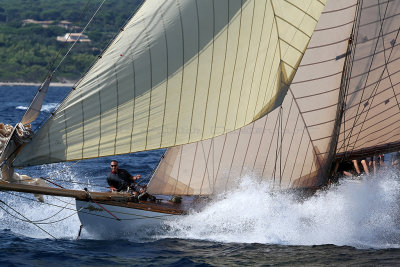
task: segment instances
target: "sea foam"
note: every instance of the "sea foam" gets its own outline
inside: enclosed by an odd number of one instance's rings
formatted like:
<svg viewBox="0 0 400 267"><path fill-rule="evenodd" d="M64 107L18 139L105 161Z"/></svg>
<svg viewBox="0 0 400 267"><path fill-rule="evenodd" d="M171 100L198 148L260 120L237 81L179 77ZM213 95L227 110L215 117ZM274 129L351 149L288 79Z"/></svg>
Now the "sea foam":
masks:
<svg viewBox="0 0 400 267"><path fill-rule="evenodd" d="M361 180L342 179L339 184L306 199L299 201L294 194L272 191L270 183L260 182L254 177L248 175L243 177L238 188L230 192L220 195L200 212L195 212L181 219L168 222L169 230L165 237L197 239L224 242L255 243L289 245L319 245L324 244L347 245L361 248L370 247L377 248L400 247L399 206L400 185L399 174L394 170L383 172L377 175L366 176Z"/></svg>

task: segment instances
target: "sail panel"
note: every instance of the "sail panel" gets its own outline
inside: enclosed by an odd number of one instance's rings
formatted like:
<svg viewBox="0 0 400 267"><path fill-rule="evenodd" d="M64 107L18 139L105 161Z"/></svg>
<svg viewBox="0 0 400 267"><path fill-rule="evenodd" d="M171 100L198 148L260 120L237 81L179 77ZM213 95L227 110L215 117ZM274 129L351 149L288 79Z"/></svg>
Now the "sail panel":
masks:
<svg viewBox="0 0 400 267"><path fill-rule="evenodd" d="M172 146L211 138L245 126L281 103L306 48L324 5L324 1L312 0L301 1L227 0L207 0L203 1L187 0L147 0L57 110L56 114L67 114L63 120L56 120L61 116L52 116L15 162L15 166L21 166L112 155ZM43 161L38 159L54 153L59 156ZM97 141L99 148L96 152L93 146ZM249 108L249 103L258 103ZM65 127L59 135L58 129ZM100 138L91 133L96 131ZM94 112L99 106L100 113ZM260 57L258 64L253 63ZM63 149L65 155L60 158Z"/></svg>
<svg viewBox="0 0 400 267"><path fill-rule="evenodd" d="M51 80L51 76L50 76L46 78L46 79L43 83L38 90L37 94L35 96L26 112L21 120L21 124L25 125L30 123L34 121L37 117L39 114L46 95L48 90L49 85Z"/></svg>
<svg viewBox="0 0 400 267"><path fill-rule="evenodd" d="M400 130L397 125L400 120L400 88L399 84L400 78L399 68L400 64L400 49L398 38L400 26L400 3L396 1L379 2L368 0L361 3L358 19L358 33L354 40L354 57L350 74L349 87L346 97L346 108L343 116L337 151L341 156L345 154L349 157L360 157L383 152L379 149L386 145L385 152L396 151L399 146L389 146L400 141Z"/></svg>
<svg viewBox="0 0 400 267"><path fill-rule="evenodd" d="M296 188L317 186L321 184L321 174L329 167L328 160L337 111L341 80L340 72L343 68L348 44L356 12L356 1L348 1L343 0L328 2L322 14L304 57L281 105L266 115L246 126L239 129L206 141L169 148L149 184L148 190L153 193L192 195L197 194L205 195L217 193L235 187L239 179L245 175L251 175L270 182L276 188ZM188 171L183 175L177 173L165 172L165 166L172 166L176 165L177 158L168 156L181 153L185 154L179 160L179 165L192 169L190 176ZM163 187L164 179L167 184L174 180L178 183L184 183L189 180L192 193L175 189L169 190ZM329 42L324 38L329 35Z"/></svg>

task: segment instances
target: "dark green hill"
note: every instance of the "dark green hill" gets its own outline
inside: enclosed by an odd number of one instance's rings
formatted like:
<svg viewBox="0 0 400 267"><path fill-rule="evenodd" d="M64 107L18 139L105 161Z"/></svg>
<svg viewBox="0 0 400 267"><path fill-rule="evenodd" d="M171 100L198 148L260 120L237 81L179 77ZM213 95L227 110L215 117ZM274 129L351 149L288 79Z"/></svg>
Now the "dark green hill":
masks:
<svg viewBox="0 0 400 267"><path fill-rule="evenodd" d="M102 1L97 0L0 0L0 82L41 82L46 75L52 64L57 65L72 43L65 43L57 41L57 36L62 36L69 32L80 32L85 26L97 9ZM84 73L106 46L110 40L144 0L107 0L99 11L85 32L91 42L77 44L56 73L53 81L75 81ZM23 21L31 18L30 22ZM64 27L68 23L68 28Z"/></svg>

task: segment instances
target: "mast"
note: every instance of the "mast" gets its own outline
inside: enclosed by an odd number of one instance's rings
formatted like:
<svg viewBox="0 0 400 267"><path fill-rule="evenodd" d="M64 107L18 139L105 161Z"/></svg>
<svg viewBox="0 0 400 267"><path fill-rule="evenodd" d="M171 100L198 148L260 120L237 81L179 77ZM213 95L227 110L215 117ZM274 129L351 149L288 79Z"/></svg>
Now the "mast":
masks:
<svg viewBox="0 0 400 267"><path fill-rule="evenodd" d="M358 36L358 31L360 12L360 0L357 0L357 7L355 13L353 28L350 36L348 42L348 47L346 53L343 55L346 59L343 68L339 94L338 99L338 104L337 111L334 128L332 133L332 137L329 150L327 162L325 169L321 171L322 176L322 180L323 186L327 184L332 176L334 169L332 165L338 159L336 153L340 131L340 129L345 109L345 103L346 95L348 90L351 73L352 65L354 57L354 51L356 42L354 41Z"/></svg>

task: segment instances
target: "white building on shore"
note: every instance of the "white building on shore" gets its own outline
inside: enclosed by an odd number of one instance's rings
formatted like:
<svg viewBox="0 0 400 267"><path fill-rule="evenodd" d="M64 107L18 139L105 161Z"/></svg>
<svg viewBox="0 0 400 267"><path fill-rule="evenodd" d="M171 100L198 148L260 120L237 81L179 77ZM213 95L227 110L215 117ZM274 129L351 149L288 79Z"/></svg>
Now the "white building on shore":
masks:
<svg viewBox="0 0 400 267"><path fill-rule="evenodd" d="M79 33L67 33L63 36L59 36L57 37L57 41L64 42L75 42L77 39L78 41L79 42L88 42L92 41L87 37L89 36Z"/></svg>

